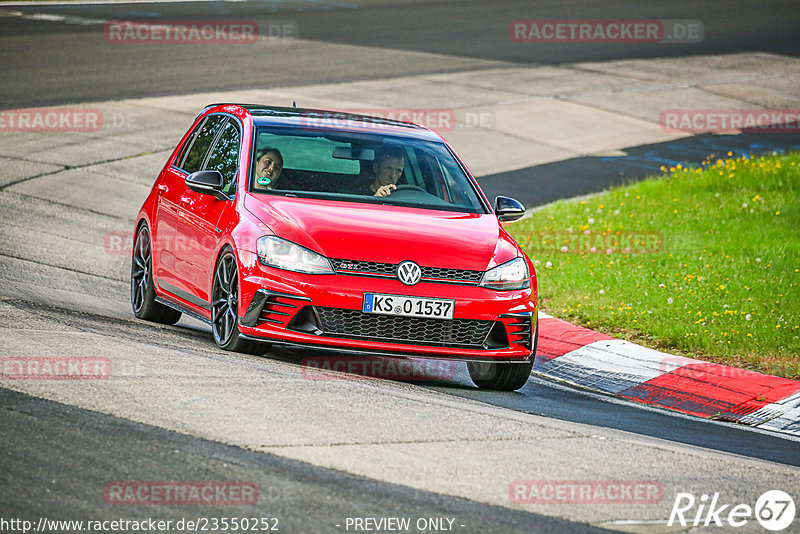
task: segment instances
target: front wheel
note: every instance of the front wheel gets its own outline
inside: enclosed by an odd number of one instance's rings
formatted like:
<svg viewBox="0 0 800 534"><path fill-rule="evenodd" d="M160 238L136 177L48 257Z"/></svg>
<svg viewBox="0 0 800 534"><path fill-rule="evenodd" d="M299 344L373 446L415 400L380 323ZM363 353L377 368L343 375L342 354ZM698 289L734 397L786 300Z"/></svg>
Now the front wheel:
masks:
<svg viewBox="0 0 800 534"><path fill-rule="evenodd" d="M221 258L215 271L212 288L212 330L216 344L224 350L254 354L263 354L270 347L259 342L241 338L237 322L239 302L239 286L237 262L232 252L226 252Z"/></svg>
<svg viewBox="0 0 800 534"><path fill-rule="evenodd" d="M533 365L533 361L526 363L502 363L468 362L468 368L470 376L474 383L481 389L486 389L504 391L514 391L524 386L530 375Z"/></svg>
<svg viewBox="0 0 800 534"><path fill-rule="evenodd" d="M538 344L538 317L536 320L531 361L527 363L502 363L480 362L468 362L468 370L471 378L478 388L503 391L514 391L524 386L528 379L532 370Z"/></svg>

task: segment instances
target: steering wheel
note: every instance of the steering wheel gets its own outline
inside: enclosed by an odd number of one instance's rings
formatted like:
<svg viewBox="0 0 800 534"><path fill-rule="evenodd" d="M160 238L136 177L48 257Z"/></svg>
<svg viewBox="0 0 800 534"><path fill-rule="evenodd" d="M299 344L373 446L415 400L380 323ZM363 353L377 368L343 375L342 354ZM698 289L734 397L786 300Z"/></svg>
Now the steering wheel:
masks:
<svg viewBox="0 0 800 534"><path fill-rule="evenodd" d="M395 192L397 192L405 190L415 190L427 193L427 191L423 188L415 185L409 184L401 184L396 186Z"/></svg>

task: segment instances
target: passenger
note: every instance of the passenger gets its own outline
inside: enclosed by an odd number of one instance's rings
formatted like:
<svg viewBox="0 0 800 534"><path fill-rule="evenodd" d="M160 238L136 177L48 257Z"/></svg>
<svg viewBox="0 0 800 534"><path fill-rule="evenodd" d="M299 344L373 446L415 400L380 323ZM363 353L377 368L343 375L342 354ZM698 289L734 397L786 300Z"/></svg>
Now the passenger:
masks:
<svg viewBox="0 0 800 534"><path fill-rule="evenodd" d="M355 194L370 196L384 197L389 195L397 188L396 184L402 174L404 169L406 157L404 150L398 147L387 147L379 150L372 165L373 174L369 182L357 190Z"/></svg>
<svg viewBox="0 0 800 534"><path fill-rule="evenodd" d="M283 157L278 148L266 147L259 150L256 155L256 165L255 182L253 185L253 190L269 190L274 189L283 169Z"/></svg>

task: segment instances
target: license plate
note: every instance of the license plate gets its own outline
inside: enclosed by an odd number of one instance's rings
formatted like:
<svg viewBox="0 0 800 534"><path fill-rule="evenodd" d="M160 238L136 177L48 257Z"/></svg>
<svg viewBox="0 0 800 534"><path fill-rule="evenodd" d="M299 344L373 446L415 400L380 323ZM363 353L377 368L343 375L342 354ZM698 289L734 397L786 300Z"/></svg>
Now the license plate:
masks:
<svg viewBox="0 0 800 534"><path fill-rule="evenodd" d="M365 293L362 310L365 313L372 313L399 316L445 319L454 319L454 300L381 294Z"/></svg>

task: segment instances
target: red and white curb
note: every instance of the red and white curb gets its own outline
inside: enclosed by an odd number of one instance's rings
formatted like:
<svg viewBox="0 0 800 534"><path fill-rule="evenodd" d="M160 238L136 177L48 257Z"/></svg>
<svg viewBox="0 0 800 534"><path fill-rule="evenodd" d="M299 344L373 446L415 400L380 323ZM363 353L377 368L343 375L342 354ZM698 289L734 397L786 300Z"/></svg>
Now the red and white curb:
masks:
<svg viewBox="0 0 800 534"><path fill-rule="evenodd" d="M705 418L735 422L800 436L800 382L792 380L664 353L609 336L547 315L540 312L538 348L533 372L543 376L590 389L612 394L621 398Z"/></svg>

